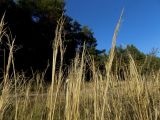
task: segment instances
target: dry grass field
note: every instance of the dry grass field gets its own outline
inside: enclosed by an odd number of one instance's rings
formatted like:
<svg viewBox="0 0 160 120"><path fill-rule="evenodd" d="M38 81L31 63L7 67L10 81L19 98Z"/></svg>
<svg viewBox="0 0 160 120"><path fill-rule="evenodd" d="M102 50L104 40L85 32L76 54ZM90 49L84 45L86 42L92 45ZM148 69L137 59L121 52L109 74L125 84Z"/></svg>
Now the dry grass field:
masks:
<svg viewBox="0 0 160 120"><path fill-rule="evenodd" d="M0 25L0 41L3 35L8 38L8 44L10 52L3 81L0 86L0 119L3 120L68 120L160 120L160 72L155 72L154 74L143 76L138 72L136 64L130 54L130 66L127 73L130 73L126 77L125 81L119 81L116 75L112 75L111 70L113 60L114 56L114 52L118 30L120 26L122 14L115 30L112 42L112 48L110 53L109 58L106 64L106 74L102 75L95 67L94 62L90 63L93 74L92 80L89 82L85 82L85 49L82 55L77 55L69 69L69 72L67 78L68 80L66 84L63 83L63 71L60 66L59 72L55 72L57 52L60 48L62 58L63 60L63 46L61 40L61 32L63 28L64 19L62 18L59 20L58 25L56 30L56 34L53 52L52 78L52 82L50 85L46 85L44 81L43 73L39 73L33 74L33 78L29 78L31 79L26 81L25 75L16 73L13 66L13 74L11 77L9 74L10 65L15 66L13 61L14 57L13 53L14 45L14 39L10 36L5 33L4 23L2 18Z"/></svg>

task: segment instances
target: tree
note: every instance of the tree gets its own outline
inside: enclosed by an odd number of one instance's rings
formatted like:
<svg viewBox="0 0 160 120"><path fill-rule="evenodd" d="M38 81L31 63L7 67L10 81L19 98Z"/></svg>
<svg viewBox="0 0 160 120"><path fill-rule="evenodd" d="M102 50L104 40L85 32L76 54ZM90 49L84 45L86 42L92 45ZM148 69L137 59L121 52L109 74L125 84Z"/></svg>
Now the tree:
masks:
<svg viewBox="0 0 160 120"><path fill-rule="evenodd" d="M13 37L16 37L16 45L21 48L14 54L15 58L15 64L18 71L22 69L25 71L31 68L34 70L42 70L46 67L49 59L51 65L52 49L52 45L54 37L54 33L57 25L57 21L63 13L66 18L62 37L65 48L66 46L66 51L64 55L64 64L69 65L75 56L77 52L82 53L84 42L88 52L98 63L98 61L102 55L99 54L103 53L95 48L97 44L92 31L86 26L82 27L77 21L75 21L70 17L65 14L65 4L63 0L27 0L17 0L16 2L12 0L7 0L0 3L0 16L6 11L5 21L9 29L8 34L11 30Z"/></svg>
<svg viewBox="0 0 160 120"><path fill-rule="evenodd" d="M31 66L33 70L43 70L47 65L47 60L51 58L52 50L52 41L54 38L54 33L59 16L61 16L63 11L64 11L64 5L62 1L50 0L34 0L36 1L31 0L25 1L27 0L19 0L15 2L12 0L7 0L5 1L0 3L0 16L2 16L6 11L5 18L5 22L9 29L8 30L8 34L11 30L13 37L16 37L16 45L21 48L14 54L16 68L19 70L24 69L22 70L26 70L30 69ZM3 44L5 44L5 40L4 39Z"/></svg>
<svg viewBox="0 0 160 120"><path fill-rule="evenodd" d="M150 74L152 70L153 72L154 70L154 72L159 70L160 68L160 58L159 58L156 56L152 54L145 54L137 49L134 45L128 45L124 48L121 46L116 47L114 60L113 63L112 69L113 73L118 76L121 80L123 75L125 79L125 73L130 74L128 73L127 73L129 69L129 58L128 54L132 54L131 55L133 58L135 62L137 69L139 73L139 74L143 75L144 74Z"/></svg>

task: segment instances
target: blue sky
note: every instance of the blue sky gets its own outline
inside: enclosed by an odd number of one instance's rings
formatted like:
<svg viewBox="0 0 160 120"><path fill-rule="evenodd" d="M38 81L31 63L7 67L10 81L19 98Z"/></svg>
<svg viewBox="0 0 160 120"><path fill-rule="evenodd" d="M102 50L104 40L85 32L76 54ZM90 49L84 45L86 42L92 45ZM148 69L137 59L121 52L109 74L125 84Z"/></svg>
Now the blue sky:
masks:
<svg viewBox="0 0 160 120"><path fill-rule="evenodd" d="M116 25L122 9L124 8L125 9L123 19L117 40L117 45L121 45L125 47L128 44L133 44L139 49L145 53L149 53L152 49L153 48L159 48L160 50L160 0L66 0L66 4L67 14L80 23L80 24L89 26L89 27L94 33L94 35L97 40L98 45L97 48L100 49L104 49L108 50L111 46L111 42L114 30Z"/></svg>

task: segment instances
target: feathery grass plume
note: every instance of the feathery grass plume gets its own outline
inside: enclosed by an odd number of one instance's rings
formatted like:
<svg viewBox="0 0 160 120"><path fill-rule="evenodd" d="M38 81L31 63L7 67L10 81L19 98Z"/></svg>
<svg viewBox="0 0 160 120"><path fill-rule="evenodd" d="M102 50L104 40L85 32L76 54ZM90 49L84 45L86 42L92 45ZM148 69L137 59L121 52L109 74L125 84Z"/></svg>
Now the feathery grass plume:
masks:
<svg viewBox="0 0 160 120"><path fill-rule="evenodd" d="M2 37L4 36L5 32L5 22L4 21L5 13L4 13L1 19L0 24L0 44L2 41Z"/></svg>
<svg viewBox="0 0 160 120"><path fill-rule="evenodd" d="M117 37L120 26L122 20L124 9L123 9L120 16L119 20L115 29L114 34L112 40L112 46L109 56L108 61L105 66L106 70L106 75L107 79L106 83L106 87L104 91L104 96L102 111L101 120L104 120L104 114L105 104L107 100L106 94L108 90L109 85L108 87L110 80L110 73L112 65L113 59L114 59L114 55L116 44Z"/></svg>
<svg viewBox="0 0 160 120"><path fill-rule="evenodd" d="M66 88L66 93L65 110L65 119L68 120L79 120L80 118L80 104L81 92L82 84L84 80L84 73L85 75L84 70L85 64L84 60L85 54L85 44L84 44L82 53L81 57L78 53L76 56L73 62L69 72L67 85Z"/></svg>
<svg viewBox="0 0 160 120"><path fill-rule="evenodd" d="M136 91L138 99L139 99L141 92L143 88L143 83L142 78L137 69L137 67L135 62L133 58L129 52L129 59L130 63L129 61L130 68L129 71L130 69L130 77L133 82L134 80L135 86L137 91Z"/></svg>
<svg viewBox="0 0 160 120"><path fill-rule="evenodd" d="M5 23L4 22L4 18L5 14L4 14L1 19L0 26L0 42L2 42L2 38L4 35L4 27ZM0 94L0 113L2 113L4 104L4 101L5 103L3 95ZM2 88L2 85L1 86Z"/></svg>
<svg viewBox="0 0 160 120"><path fill-rule="evenodd" d="M9 100L8 96L9 96L10 89L10 85L9 81L7 84L8 73L9 75L9 70L11 63L11 59L9 58L12 58L12 48L11 46L8 62L7 67L7 71L5 73L3 84L4 85L0 87L2 87L2 94L0 94L0 116L1 120L3 117L3 113L4 115L5 110L9 104L8 105ZM6 37L8 41L7 42L9 41L9 36L6 34L6 30L4 21L5 13L2 17L0 24L0 42L2 42L2 38L5 37Z"/></svg>
<svg viewBox="0 0 160 120"><path fill-rule="evenodd" d="M61 47L62 43L62 32L64 25L65 19L63 13L62 15L59 20L58 19L57 26L55 32L55 36L53 44L53 49L52 64L52 80L50 89L49 94L49 101L48 99L49 104L48 105L49 109L48 120L53 120L54 115L54 111L56 100L57 99L53 100L53 89L55 81L55 76L56 66L57 56L59 48L60 46ZM58 86L60 86L60 81L58 82L59 84ZM56 89L58 90L59 87ZM60 51L61 51L61 49L60 47ZM62 54L61 57L63 57ZM57 96L57 93L56 94Z"/></svg>

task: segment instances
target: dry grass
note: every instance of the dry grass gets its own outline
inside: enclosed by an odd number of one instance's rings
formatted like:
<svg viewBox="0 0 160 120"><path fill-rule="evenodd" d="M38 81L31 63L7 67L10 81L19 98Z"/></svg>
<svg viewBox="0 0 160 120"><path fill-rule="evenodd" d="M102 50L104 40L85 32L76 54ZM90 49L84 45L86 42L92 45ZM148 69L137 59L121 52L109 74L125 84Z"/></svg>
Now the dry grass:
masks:
<svg viewBox="0 0 160 120"><path fill-rule="evenodd" d="M57 51L60 50L61 52L61 65L63 64L63 59L64 49L62 45L61 37L63 26L64 20L63 16L59 21L56 31L56 35L53 46L52 83L48 86L44 84L43 79L43 73L34 74L32 79L27 82L26 81L25 75L16 73L14 71L14 76L12 77L9 76L9 70L11 65L14 66L13 52L14 46L14 40L10 39L13 37L7 37L9 45L10 51L4 77L4 82L0 86L1 93L0 94L0 120L13 120L11 119L19 120L64 120L118 120L160 120L160 72L156 72L153 76L142 76L137 72L137 68L135 62L130 54L130 67L128 70L127 81L119 81L116 76L112 75L111 71L112 63L114 56L114 48L115 48L117 32L119 28L121 20L122 14L117 25L113 39L112 49L110 55L109 59L106 65L106 76L102 75L95 67L94 62L91 63L93 75L93 80L90 82L85 82L85 48L82 55L83 56L77 55L69 69L69 73L67 77L68 81L65 85L62 82L62 68L60 67L59 72L55 72L56 61L57 55ZM4 28L3 17L0 25L2 29ZM0 38L1 38L6 34L1 34ZM0 33L5 30L1 29Z"/></svg>

